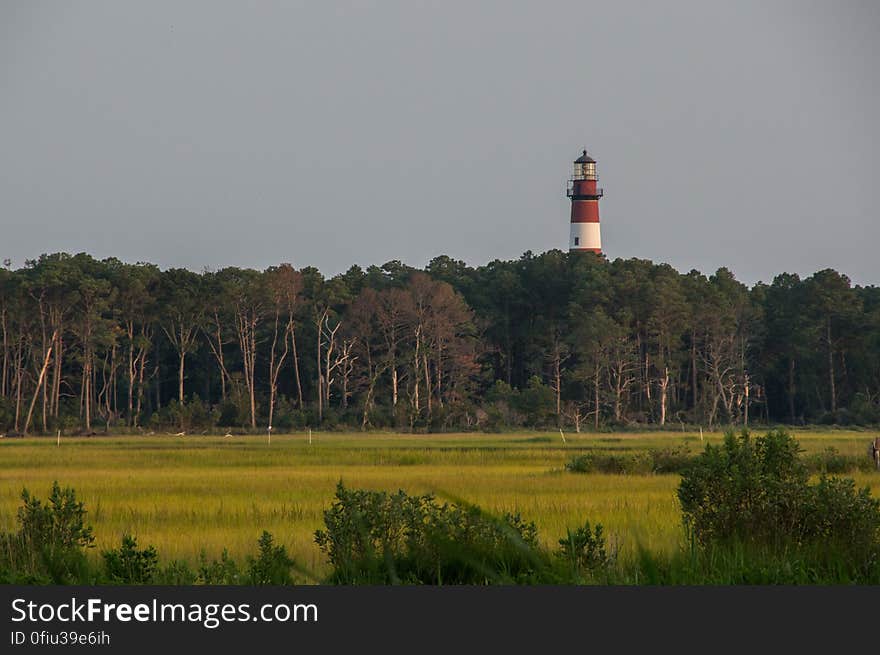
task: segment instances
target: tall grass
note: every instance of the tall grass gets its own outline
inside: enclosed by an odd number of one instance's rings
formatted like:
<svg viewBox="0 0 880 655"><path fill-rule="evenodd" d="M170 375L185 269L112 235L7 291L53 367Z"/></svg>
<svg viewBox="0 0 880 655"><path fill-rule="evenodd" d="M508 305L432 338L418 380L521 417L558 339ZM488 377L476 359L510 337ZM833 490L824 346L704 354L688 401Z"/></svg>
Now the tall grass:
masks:
<svg viewBox="0 0 880 655"><path fill-rule="evenodd" d="M140 544L153 544L164 560L181 559L195 565L201 552L217 559L225 547L237 560L248 556L263 529L272 533L296 561L319 577L327 573L328 565L313 539L340 479L349 487L435 495L440 499L463 499L497 515L514 511L535 522L545 547L555 546L557 538L586 521L603 524L607 538L619 548L620 562L637 562L645 550L666 561L677 562L682 542L680 511L675 496L677 475L569 474L564 467L578 453L627 453L688 445L693 452L702 449L698 433L663 433L595 435L566 434L566 444L557 433L486 435L315 434L311 446L306 434L273 436L271 445L260 437L129 437L63 438L60 448L53 439L0 439L0 531L13 531L22 488L41 494L56 480L75 489L88 510L99 550L118 546L124 534L136 535ZM865 434L836 431L796 434L806 453L821 453L831 445L844 456L863 456ZM880 476L866 472L853 474L858 485L876 485ZM705 434L705 441L720 441L720 434Z"/></svg>

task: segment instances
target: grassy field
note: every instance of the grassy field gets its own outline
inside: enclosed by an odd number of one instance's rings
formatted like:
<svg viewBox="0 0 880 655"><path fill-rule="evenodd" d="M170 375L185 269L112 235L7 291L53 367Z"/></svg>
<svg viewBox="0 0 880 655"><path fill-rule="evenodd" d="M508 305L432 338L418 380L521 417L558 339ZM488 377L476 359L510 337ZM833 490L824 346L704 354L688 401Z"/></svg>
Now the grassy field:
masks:
<svg viewBox="0 0 880 655"><path fill-rule="evenodd" d="M514 511L537 523L543 542L551 546L567 530L588 521L602 523L624 558L640 545L656 552L673 552L681 543L680 516L675 497L678 475L569 474L563 467L574 455L590 451L632 451L687 445L694 454L703 448L699 434L678 432L568 435L564 444L558 432L505 435L457 434L420 436L396 434L315 434L311 445L307 434L274 436L270 445L264 437L178 437L172 436L63 438L59 447L54 438L0 439L0 531L13 530L22 487L45 499L53 481L74 488L88 510L98 549L117 546L123 532L137 536L141 545L155 545L163 561L181 558L195 563L201 551L214 558L225 548L238 559L254 552L261 530L270 530L299 562L320 577L328 568L312 537L322 523L322 512L332 501L335 486L341 479L348 487L436 494L440 499L465 500L493 512ZM794 433L807 454L832 446L842 454L863 456L871 434L851 431L798 431ZM880 494L880 474L853 473L856 483ZM720 441L721 433L704 434L706 443Z"/></svg>

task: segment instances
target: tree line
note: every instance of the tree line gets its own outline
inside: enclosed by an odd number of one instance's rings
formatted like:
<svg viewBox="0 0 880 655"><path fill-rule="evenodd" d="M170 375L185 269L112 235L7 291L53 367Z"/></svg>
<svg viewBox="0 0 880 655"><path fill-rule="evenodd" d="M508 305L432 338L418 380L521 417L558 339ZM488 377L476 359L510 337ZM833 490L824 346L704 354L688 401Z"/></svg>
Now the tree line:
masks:
<svg viewBox="0 0 880 655"><path fill-rule="evenodd" d="M0 267L0 426L10 434L168 429L204 431L216 428L258 431L311 427L388 428L412 430L492 429L557 426L576 430L639 425L748 425L756 422L868 424L880 421L880 289L853 285L846 276L827 268L805 279L786 273L748 288L723 267L709 277L695 270L683 275L668 265L554 250L474 267L442 255L420 270L394 261L325 278L316 268L282 264L259 271L232 267L201 272L59 253L28 261L20 268Z"/></svg>

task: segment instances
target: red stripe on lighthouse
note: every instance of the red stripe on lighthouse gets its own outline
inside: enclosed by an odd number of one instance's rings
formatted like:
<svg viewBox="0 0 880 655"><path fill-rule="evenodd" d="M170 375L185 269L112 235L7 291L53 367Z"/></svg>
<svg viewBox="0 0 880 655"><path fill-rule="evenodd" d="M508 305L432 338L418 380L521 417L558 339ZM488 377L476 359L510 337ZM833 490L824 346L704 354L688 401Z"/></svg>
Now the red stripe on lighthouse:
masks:
<svg viewBox="0 0 880 655"><path fill-rule="evenodd" d="M578 223L589 222L598 223L599 221L598 200L573 200L571 207L571 223Z"/></svg>

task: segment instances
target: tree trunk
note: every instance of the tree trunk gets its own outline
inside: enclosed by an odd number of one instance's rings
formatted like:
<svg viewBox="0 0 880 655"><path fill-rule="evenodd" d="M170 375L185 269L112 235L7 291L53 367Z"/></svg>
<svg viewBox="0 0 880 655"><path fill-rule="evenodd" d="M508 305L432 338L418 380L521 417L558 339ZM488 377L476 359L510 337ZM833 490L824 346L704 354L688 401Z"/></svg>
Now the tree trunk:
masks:
<svg viewBox="0 0 880 655"><path fill-rule="evenodd" d="M660 382L660 425L664 426L666 421L668 389L669 381L669 370L667 365L664 369L664 375Z"/></svg>
<svg viewBox="0 0 880 655"><path fill-rule="evenodd" d="M26 434L28 430L35 404L41 388L45 391L45 387L43 384L47 368L48 368L52 352L52 346L50 345L46 353L42 367L40 371L35 392L30 405L25 423L23 432Z"/></svg>
<svg viewBox="0 0 880 655"><path fill-rule="evenodd" d="M83 401L84 420L85 430L87 433L91 431L91 396L92 392L91 387L91 362L90 355L86 353L84 360L82 397Z"/></svg>
<svg viewBox="0 0 880 655"><path fill-rule="evenodd" d="M554 388L556 400L557 425L561 425L561 366L560 362L561 356L557 346L554 359Z"/></svg>
<svg viewBox="0 0 880 655"><path fill-rule="evenodd" d="M696 355L696 335L694 330L691 334L691 359L692 381L692 409L696 410L699 401L698 386L697 358Z"/></svg>
<svg viewBox="0 0 880 655"><path fill-rule="evenodd" d="M132 424L133 427L138 427L139 423L139 419L142 409L144 394L144 377L146 362L146 349L142 349L140 356L140 363L138 369L138 384L137 401Z"/></svg>
<svg viewBox="0 0 880 655"><path fill-rule="evenodd" d="M413 388L413 408L416 414L420 409L419 386L420 377L419 372L420 346L420 328L416 330L415 337L415 348L413 366L413 379L414 383Z"/></svg>
<svg viewBox="0 0 880 655"><path fill-rule="evenodd" d="M186 353L185 349L181 349L179 359L179 373L178 377L179 381L179 391L178 398L181 411L181 429L183 429L182 409L184 405L184 385L185 363L185 359Z"/></svg>
<svg viewBox="0 0 880 655"><path fill-rule="evenodd" d="M369 414L372 404L372 399L376 381L375 377L371 377L369 385L365 397L362 418L362 430L365 430L367 425L369 424Z"/></svg>
<svg viewBox="0 0 880 655"><path fill-rule="evenodd" d="M834 368L832 335L831 328L831 321L829 317L827 321L827 335L828 353L829 375L829 383L831 403L831 413L836 414L837 404Z"/></svg>
<svg viewBox="0 0 880 655"><path fill-rule="evenodd" d="M248 344L250 349L250 354L248 359L249 363L249 370L248 383L250 404L251 420L251 426L254 430L256 426L255 385L256 335L256 321L254 320L250 326L250 336Z"/></svg>
<svg viewBox="0 0 880 655"><path fill-rule="evenodd" d="M41 396L42 400L41 405L41 421L43 433L47 433L48 431L47 417L49 397L48 390L48 381L45 377L45 371L42 370L38 384L41 391ZM51 344L49 347L50 354L53 348ZM46 367L48 367L48 360L46 363Z"/></svg>
<svg viewBox="0 0 880 655"><path fill-rule="evenodd" d="M290 337L295 379L297 391L298 405L301 410L303 407L303 395L299 368L295 334L295 325L292 316L290 318Z"/></svg>
<svg viewBox="0 0 880 655"><path fill-rule="evenodd" d="M615 422L620 423L622 411L622 399L621 376L620 370L615 380L615 391L614 414Z"/></svg>
<svg viewBox="0 0 880 655"><path fill-rule="evenodd" d="M2 372L0 372L0 396L5 398L7 394L8 364L8 331L6 319L6 310L4 309L0 314L0 329L2 329L2 345L3 349L2 366Z"/></svg>
<svg viewBox="0 0 880 655"><path fill-rule="evenodd" d="M424 373L426 388L426 398L428 415L430 416L432 411L432 398L431 383L427 357L427 353L423 352L422 356Z"/></svg>
<svg viewBox="0 0 880 655"><path fill-rule="evenodd" d="M436 388L438 405L442 408L443 407L442 386L442 339L438 339L437 344L436 372L437 384Z"/></svg>
<svg viewBox="0 0 880 655"><path fill-rule="evenodd" d="M274 407L277 395L277 381L284 362L289 351L287 337L292 324L289 322L285 327L285 331L282 337L284 348L277 362L275 356L278 337L279 314L276 310L273 335L273 339L270 354L269 374L270 388L270 393L268 419L268 424L270 431L272 427L274 414Z"/></svg>
<svg viewBox="0 0 880 655"><path fill-rule="evenodd" d="M215 329L213 335L204 330L211 351L217 363L218 368L220 372L221 386L221 402L226 402L228 394L227 381L231 381L231 377L225 365L225 359L223 347L224 343L222 335L221 321L217 312L215 310L214 315L214 325Z"/></svg>
<svg viewBox="0 0 880 655"><path fill-rule="evenodd" d="M22 399L22 390L24 370L23 372L24 351L25 345L23 336L19 336L19 341L16 349L15 364L15 384L16 388L15 397L15 410L14 429L18 432L20 423Z"/></svg>
<svg viewBox="0 0 880 655"><path fill-rule="evenodd" d="M317 393L318 423L322 423L323 407L323 376L322 372L323 368L321 353L321 342L323 321L325 313L316 324L317 332Z"/></svg>
<svg viewBox="0 0 880 655"><path fill-rule="evenodd" d="M134 405L134 385L136 377L136 363L134 351L134 330L133 321L128 321L126 328L129 342L128 355L128 378L127 401L127 411L126 422L130 428L134 425L133 415Z"/></svg>

